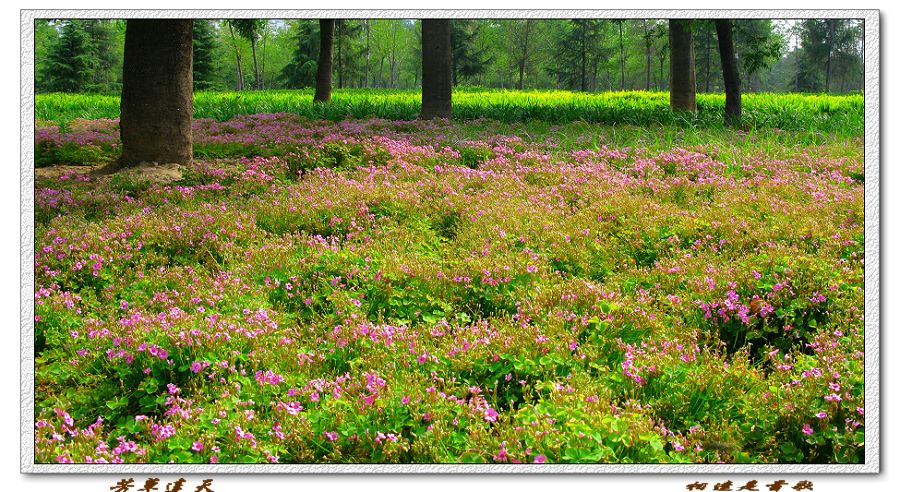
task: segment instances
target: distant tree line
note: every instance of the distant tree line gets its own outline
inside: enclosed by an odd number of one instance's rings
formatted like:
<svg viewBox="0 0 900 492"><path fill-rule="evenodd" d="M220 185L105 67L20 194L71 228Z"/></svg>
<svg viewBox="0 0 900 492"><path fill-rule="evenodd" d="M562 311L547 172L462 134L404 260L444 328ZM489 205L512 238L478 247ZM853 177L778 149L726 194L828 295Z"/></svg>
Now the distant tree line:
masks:
<svg viewBox="0 0 900 492"><path fill-rule="evenodd" d="M637 90L668 90L671 82L669 21L656 19L590 19L556 20L530 19L480 20L450 20L451 84L516 89L563 89L584 91ZM737 74L743 92L769 91L846 92L864 88L862 21L845 19L811 19L790 22L761 19L733 20L733 44ZM193 85L195 90L232 90L315 88L320 51L320 23L318 19L276 20L231 19L193 21ZM117 93L121 90L125 20L68 19L35 21L36 92L86 92ZM386 88L413 89L422 87L422 21L416 20L382 19L358 20L338 19L334 21L332 55L332 86L336 88ZM695 84L697 92L720 92L725 89L715 21L700 19L687 25L693 43Z"/></svg>

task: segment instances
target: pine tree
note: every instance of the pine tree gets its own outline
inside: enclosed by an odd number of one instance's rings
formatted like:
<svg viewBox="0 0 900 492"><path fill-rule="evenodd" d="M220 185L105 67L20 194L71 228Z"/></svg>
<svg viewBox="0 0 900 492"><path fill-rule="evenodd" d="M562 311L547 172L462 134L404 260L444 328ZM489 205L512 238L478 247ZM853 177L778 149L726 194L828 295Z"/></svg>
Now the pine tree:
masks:
<svg viewBox="0 0 900 492"><path fill-rule="evenodd" d="M485 47L480 46L477 42L480 32L481 25L480 21L462 20L457 19L450 22L451 36L451 65L453 85L458 85L462 79L467 81L472 78L482 74L486 71L488 65L492 62L492 58Z"/></svg>
<svg viewBox="0 0 900 492"><path fill-rule="evenodd" d="M317 61L319 53L319 22L315 20L297 20L292 26L295 47L291 59L280 72L280 79L285 87L295 89L313 87L316 81Z"/></svg>
<svg viewBox="0 0 900 492"><path fill-rule="evenodd" d="M214 70L213 54L215 47L215 34L212 25L209 20L201 19L196 19L193 24L193 86L194 90L208 90L213 88L215 75Z"/></svg>
<svg viewBox="0 0 900 492"><path fill-rule="evenodd" d="M69 20L63 26L60 36L49 52L45 72L43 77L47 90L53 92L84 92L90 86L93 73L93 61L90 36L81 20Z"/></svg>

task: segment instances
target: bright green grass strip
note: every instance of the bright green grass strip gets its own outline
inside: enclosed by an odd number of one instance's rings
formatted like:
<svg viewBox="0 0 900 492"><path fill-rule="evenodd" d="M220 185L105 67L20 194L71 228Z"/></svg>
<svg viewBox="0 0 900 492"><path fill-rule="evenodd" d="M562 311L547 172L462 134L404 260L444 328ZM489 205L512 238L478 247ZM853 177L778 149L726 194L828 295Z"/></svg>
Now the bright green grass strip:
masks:
<svg viewBox="0 0 900 492"><path fill-rule="evenodd" d="M453 93L453 110L455 119L468 120L484 118L508 122L536 120L558 123L581 121L611 125L670 125L708 128L721 127L725 100L723 94L697 94L698 111L695 115L673 113L669 108L668 93L635 91L625 92L585 93L566 91L518 91L475 89L459 89ZM377 117L394 120L415 119L419 114L421 97L418 91L356 89L334 90L332 101L326 104L312 104L312 90L278 91L202 92L195 93L195 117L226 120L242 114L286 112L310 118L334 120ZM775 129L829 133L847 136L863 135L864 126L863 95L845 95L753 93L742 97L744 123L755 129ZM119 100L117 96L54 93L36 95L35 114L36 119L67 122L77 118L118 118Z"/></svg>

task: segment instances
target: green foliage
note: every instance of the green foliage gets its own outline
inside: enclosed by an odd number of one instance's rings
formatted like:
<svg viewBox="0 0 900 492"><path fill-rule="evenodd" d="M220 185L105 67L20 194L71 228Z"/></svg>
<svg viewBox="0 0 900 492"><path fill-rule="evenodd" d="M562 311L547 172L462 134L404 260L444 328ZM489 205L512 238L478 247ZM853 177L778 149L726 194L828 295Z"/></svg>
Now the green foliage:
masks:
<svg viewBox="0 0 900 492"><path fill-rule="evenodd" d="M194 132L203 153L175 182L158 182L131 172L102 177L70 169L39 169L35 183L34 313L35 375L35 457L37 462L228 463L859 463L865 459L865 248L862 137L852 126L829 134L761 128L739 133L693 119L666 126L601 125L582 121L425 121L369 119L330 121L265 114L225 121L197 120ZM460 91L461 106L520 117L530 104L566 111L575 103L605 103L620 116L658 102L651 93L622 93L617 100L579 94L528 92L531 102L502 92ZM64 120L62 125L38 122L39 138L79 148L115 141L115 120ZM199 93L199 106L218 115L298 103L296 94L247 92L240 94ZM401 113L415 107L414 95L402 92L340 91L341 101L320 114L365 109ZM798 115L854 113L862 97L791 96L753 101L772 115L778 104L793 104ZM55 94L47 100L70 112L73 99ZM489 98L510 103L498 109L486 105Z"/></svg>
<svg viewBox="0 0 900 492"><path fill-rule="evenodd" d="M287 88L306 88L315 86L317 64L320 40L319 41L318 21L312 20L298 20L293 23L292 28L295 47L290 61L284 67L279 76Z"/></svg>
<svg viewBox="0 0 900 492"><path fill-rule="evenodd" d="M205 19L196 19L193 23L193 86L195 91L208 90L213 87L215 65L214 62L215 34L214 29L210 21Z"/></svg>
<svg viewBox="0 0 900 492"><path fill-rule="evenodd" d="M526 91L522 92L482 89L457 89L454 94L454 118L461 120L488 118L505 122L540 121L557 124L578 121L611 125L672 125L687 128L721 128L725 97L720 94L698 94L698 113L691 117L670 112L667 93L643 91L591 94L562 91ZM195 94L195 118L226 120L242 114L287 112L313 119L339 120L374 116L395 120L413 120L420 111L421 100L418 91L356 90L334 90L330 104L312 104L312 91L202 92ZM752 128L834 133L850 136L863 134L863 95L745 94L743 98L743 122ZM38 94L35 103L36 119L63 122L76 118L116 118L120 112L118 98L109 96Z"/></svg>

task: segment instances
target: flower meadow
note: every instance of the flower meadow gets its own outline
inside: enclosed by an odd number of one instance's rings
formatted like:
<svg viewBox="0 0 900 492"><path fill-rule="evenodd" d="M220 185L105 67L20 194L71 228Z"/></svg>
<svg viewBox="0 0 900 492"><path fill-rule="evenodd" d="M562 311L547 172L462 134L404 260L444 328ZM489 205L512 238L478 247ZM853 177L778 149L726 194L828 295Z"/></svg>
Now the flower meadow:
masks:
<svg viewBox="0 0 900 492"><path fill-rule="evenodd" d="M34 262L35 460L42 463L857 463L864 457L864 177L862 138L768 130L756 132L491 121L308 120L283 112L194 121L195 160L176 181L163 182L132 175L101 176L81 166L36 176ZM117 120L37 122L37 165L88 164L114 158L119 145Z"/></svg>

